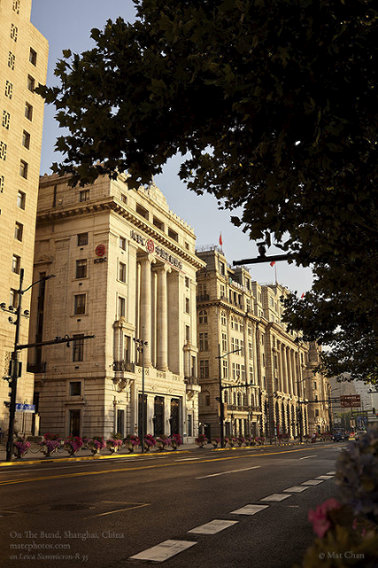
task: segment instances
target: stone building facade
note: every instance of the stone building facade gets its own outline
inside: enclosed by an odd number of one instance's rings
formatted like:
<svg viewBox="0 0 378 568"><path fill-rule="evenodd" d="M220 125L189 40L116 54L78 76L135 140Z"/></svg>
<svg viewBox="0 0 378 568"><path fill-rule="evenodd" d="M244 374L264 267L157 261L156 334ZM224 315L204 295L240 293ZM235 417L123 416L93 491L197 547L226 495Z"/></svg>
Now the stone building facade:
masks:
<svg viewBox="0 0 378 568"><path fill-rule="evenodd" d="M152 183L148 189L129 190L126 176L120 175L115 181L103 176L92 185L81 188L68 187L69 178L52 175L41 177L38 205L34 279L55 273L54 277L34 291L32 302L31 341L37 342L65 335L75 338L68 348L60 344L34 349L30 355L30 365L36 373L36 394L41 422L41 433L52 431L62 436L70 434L109 436L116 431L124 435L141 432L143 413L145 417L144 431L155 435L181 433L189 442L197 435L198 421L197 335L196 312L196 272L205 264L195 255L195 236L191 227L171 212L161 191ZM135 339L144 341L143 353L137 350ZM96 335L94 339L83 339L90 334Z"/></svg>
<svg viewBox="0 0 378 568"><path fill-rule="evenodd" d="M36 86L46 81L48 50L48 42L30 22L31 0L0 0L0 100L1 110L0 145L0 300L2 307L14 310L18 307L21 269L25 270L22 290L27 290L32 281L35 225L40 163L44 106L43 99L33 91ZM0 378L8 376L10 356L14 346L15 328L8 320L10 313L0 309ZM18 379L17 402L32 404L34 375L26 370L27 353L24 349L18 354L22 364L22 376ZM0 379L0 426L2 433L8 430L9 412L3 402L9 402L8 382ZM15 432L31 432L33 419L32 414L16 412ZM19 344L27 344L29 320L24 315L21 319ZM30 291L22 296L21 312L30 311Z"/></svg>
<svg viewBox="0 0 378 568"><path fill-rule="evenodd" d="M279 299L289 292L279 284L263 286L252 280L250 273L245 267L232 268L227 262L221 249L217 246L196 253L207 265L197 273L197 293L199 364L199 375L202 391L200 397L200 418L202 429L210 438L220 436L219 418L220 376L222 383L222 395L225 406L225 419L224 428L225 436L248 435L272 437L283 435L292 438L307 435L316 424L308 418L313 415L311 386L312 374L309 364L310 346L305 342L296 343L297 334L288 332L282 321L282 305ZM318 379L319 391L325 381Z"/></svg>

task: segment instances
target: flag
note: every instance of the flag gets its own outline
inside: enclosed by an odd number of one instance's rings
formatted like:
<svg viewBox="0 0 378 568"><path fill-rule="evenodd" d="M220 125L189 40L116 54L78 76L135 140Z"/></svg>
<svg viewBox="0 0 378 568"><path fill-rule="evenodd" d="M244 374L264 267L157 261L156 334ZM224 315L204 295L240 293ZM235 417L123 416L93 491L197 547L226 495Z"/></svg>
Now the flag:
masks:
<svg viewBox="0 0 378 568"><path fill-rule="evenodd" d="M219 245L222 246L223 244L222 238L222 234L220 232L219 241Z"/></svg>
<svg viewBox="0 0 378 568"><path fill-rule="evenodd" d="M271 261L270 264L271 268L272 267L277 263L275 261Z"/></svg>
<svg viewBox="0 0 378 568"><path fill-rule="evenodd" d="M305 296L305 293L302 293L301 298L302 300Z"/></svg>

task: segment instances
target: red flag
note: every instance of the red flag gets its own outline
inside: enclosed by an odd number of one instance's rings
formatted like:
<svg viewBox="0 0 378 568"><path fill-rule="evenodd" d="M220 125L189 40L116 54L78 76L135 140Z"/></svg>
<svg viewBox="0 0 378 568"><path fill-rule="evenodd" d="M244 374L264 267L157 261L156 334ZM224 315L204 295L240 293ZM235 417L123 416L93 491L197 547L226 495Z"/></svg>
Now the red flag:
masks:
<svg viewBox="0 0 378 568"><path fill-rule="evenodd" d="M219 239L219 245L222 246L223 244L222 238L222 234L220 234Z"/></svg>
<svg viewBox="0 0 378 568"><path fill-rule="evenodd" d="M277 263L275 261L271 261L270 264L271 268L272 267Z"/></svg>
<svg viewBox="0 0 378 568"><path fill-rule="evenodd" d="M302 300L304 298L305 294L306 293L302 293L301 298Z"/></svg>

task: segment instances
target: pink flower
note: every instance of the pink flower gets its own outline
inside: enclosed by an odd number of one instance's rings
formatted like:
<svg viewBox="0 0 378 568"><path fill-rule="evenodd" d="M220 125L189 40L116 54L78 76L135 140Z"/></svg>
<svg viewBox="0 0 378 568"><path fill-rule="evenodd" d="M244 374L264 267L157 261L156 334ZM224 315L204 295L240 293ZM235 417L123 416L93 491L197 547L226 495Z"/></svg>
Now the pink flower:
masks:
<svg viewBox="0 0 378 568"><path fill-rule="evenodd" d="M331 522L329 518L327 513L332 510L340 508L340 504L335 498L330 498L322 504L317 507L315 511L310 510L308 514L308 519L313 525L313 529L315 533L319 538L323 538L331 526Z"/></svg>

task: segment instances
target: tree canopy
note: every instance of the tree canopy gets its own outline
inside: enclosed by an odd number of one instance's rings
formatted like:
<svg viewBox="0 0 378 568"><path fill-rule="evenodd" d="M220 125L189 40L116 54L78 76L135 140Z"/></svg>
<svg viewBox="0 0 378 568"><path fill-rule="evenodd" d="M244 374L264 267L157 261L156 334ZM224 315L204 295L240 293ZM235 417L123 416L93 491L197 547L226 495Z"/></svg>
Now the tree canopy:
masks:
<svg viewBox="0 0 378 568"><path fill-rule="evenodd" d="M378 11L373 1L275 0L136 0L137 18L134 24L109 20L103 30L92 29L95 48L77 55L67 50L54 71L61 81L59 87L39 87L39 93L56 106L58 123L69 130L57 140L56 148L65 154L61 164L54 164L55 171L73 174L72 182L86 185L102 174L116 175L116 171L128 171L135 188L160 172L168 158L180 152L186 157L179 174L191 190L214 194L224 208L242 207L242 215L231 218L253 239L275 244L291 254L295 264L314 267L315 281L313 288L301 302L293 296L287 301L286 319L292 327L304 329L304 337L334 346L333 352L323 357L330 375L348 371L355 377L374 380L376 369L377 312L376 307L376 251L377 217L375 196L377 152L376 47L375 37Z"/></svg>

